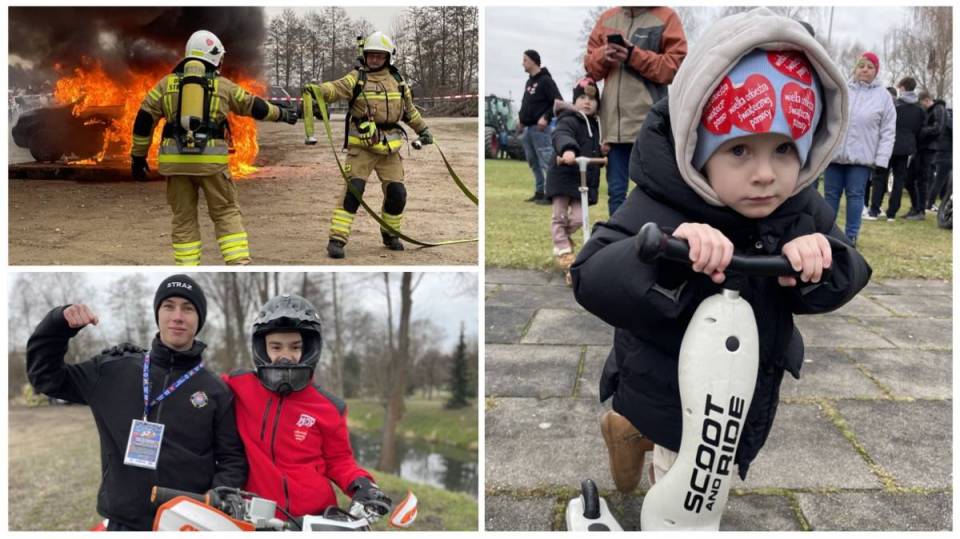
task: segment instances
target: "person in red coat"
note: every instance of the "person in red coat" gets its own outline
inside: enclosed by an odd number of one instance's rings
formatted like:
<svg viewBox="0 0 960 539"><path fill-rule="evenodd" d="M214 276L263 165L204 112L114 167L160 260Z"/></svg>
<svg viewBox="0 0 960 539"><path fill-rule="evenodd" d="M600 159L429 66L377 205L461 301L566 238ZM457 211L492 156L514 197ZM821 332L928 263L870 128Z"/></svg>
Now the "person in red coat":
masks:
<svg viewBox="0 0 960 539"><path fill-rule="evenodd" d="M272 299L263 306L254 322L252 342L255 371L239 371L223 377L234 393L238 431L245 447L250 470L245 489L270 500L294 516L317 515L338 503L331 482L365 508L382 516L389 512L392 502L374 482L373 476L356 463L349 441L346 419L346 406L343 401L311 383L322 349L321 323L316 309L303 297L285 294Z"/></svg>

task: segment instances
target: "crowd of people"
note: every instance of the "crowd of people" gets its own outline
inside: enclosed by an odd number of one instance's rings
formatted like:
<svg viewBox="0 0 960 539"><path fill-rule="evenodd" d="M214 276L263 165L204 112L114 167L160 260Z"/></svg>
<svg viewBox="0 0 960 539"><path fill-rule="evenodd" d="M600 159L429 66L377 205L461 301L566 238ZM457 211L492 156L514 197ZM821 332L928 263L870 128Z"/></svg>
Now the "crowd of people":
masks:
<svg viewBox="0 0 960 539"><path fill-rule="evenodd" d="M844 230L847 239L856 246L863 219L879 220L884 197L888 199L885 216L891 221L897 218L904 188L910 199L910 210L900 217L907 220L924 220L926 212L935 211L950 190L952 166L952 112L944 101L919 88L915 77L903 77L895 87L884 87L880 78L880 58L867 50L858 57L846 84L851 112L844 137L823 176L823 196L837 215L842 195L847 203ZM687 55L687 42L679 15L668 7L613 7L601 13L590 35L584 57L584 78L574 87L574 94L588 81L602 87L595 110L587 115L598 119L599 133L586 138L600 140L599 154L607 158L606 176L609 214L613 215L625 200L631 178L628 172L635 142L650 110L662 99ZM567 231L574 231L582 213L575 190L551 184L550 177L569 179L573 172L550 171L575 168L573 159L559 159L568 151L576 156L593 154L593 147L582 149L556 130L562 96L536 49L524 51L522 65L528 76L519 115L526 160L534 176L534 194L526 201L552 206L551 231L557 265L568 275L574 247ZM593 189L599 185L599 165L590 166L590 204L597 202ZM800 25L813 37L814 28L803 21Z"/></svg>

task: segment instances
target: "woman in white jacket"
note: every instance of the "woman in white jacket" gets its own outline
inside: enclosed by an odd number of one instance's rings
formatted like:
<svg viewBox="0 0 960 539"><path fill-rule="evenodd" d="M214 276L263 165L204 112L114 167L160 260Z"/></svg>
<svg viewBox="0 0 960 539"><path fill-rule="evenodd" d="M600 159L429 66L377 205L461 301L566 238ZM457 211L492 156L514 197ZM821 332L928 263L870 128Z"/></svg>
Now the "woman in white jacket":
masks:
<svg viewBox="0 0 960 539"><path fill-rule="evenodd" d="M850 109L850 119L845 139L825 172L825 199L834 211L838 211L841 194L846 192L846 213L845 234L855 246L861 224L865 189L874 168L886 168L892 152L896 131L896 110L885 87L877 78L879 59L873 52L864 52L859 58L852 77L848 82Z"/></svg>

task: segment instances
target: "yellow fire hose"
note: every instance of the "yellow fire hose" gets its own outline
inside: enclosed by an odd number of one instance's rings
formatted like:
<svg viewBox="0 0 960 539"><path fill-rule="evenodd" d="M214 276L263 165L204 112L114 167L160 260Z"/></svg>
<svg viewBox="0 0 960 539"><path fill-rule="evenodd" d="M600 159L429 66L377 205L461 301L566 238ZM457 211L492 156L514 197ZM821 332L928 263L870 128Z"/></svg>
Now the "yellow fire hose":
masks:
<svg viewBox="0 0 960 539"><path fill-rule="evenodd" d="M313 119L312 98L316 99L330 146L348 191L358 200L360 204L383 229L407 242L424 248L455 244L477 242L478 238L450 240L435 242L427 242L415 239L402 233L385 222L380 215L367 204L360 193L351 185L349 178L344 169L334 142L326 105L322 95L318 95L308 90L303 95L304 120L308 138L312 136ZM454 181L462 191L474 204L478 204L478 199L463 183L453 170L443 152L437 147L447 169Z"/></svg>

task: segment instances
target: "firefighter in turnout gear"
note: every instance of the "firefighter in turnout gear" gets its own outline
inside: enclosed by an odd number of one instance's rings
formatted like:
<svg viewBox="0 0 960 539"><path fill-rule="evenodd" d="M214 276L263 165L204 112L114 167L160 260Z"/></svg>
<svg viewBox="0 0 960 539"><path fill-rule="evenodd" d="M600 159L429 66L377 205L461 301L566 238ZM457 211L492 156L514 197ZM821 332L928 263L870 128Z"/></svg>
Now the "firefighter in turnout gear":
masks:
<svg viewBox="0 0 960 539"><path fill-rule="evenodd" d="M176 265L199 265L201 252L201 239L197 212L199 190L203 191L224 262L228 264L249 264L250 256L247 234L243 226L237 191L228 169L227 114L231 112L259 120L296 123L297 112L277 107L250 93L218 73L225 50L219 39L209 31L201 30L194 33L187 42L184 58L148 92L136 117L133 129L132 172L135 179L145 179L148 168L146 159L155 125L162 117L165 121L158 160L160 173L167 179L167 199L173 211L171 240Z"/></svg>
<svg viewBox="0 0 960 539"><path fill-rule="evenodd" d="M403 121L416 132L422 144L432 143L432 137L423 119L413 103L411 91L392 62L396 49L391 39L382 32L374 32L363 41L361 64L341 79L320 84L308 84L303 87L305 108L321 99L325 102L349 100L345 140L348 153L344 170L349 180L349 187L344 183L343 196L331 219L328 254L332 258L345 258L344 248L349 238L353 222L360 203L352 191L362 196L369 176L375 170L380 180L384 198L381 214L383 221L399 232L406 199L404 172L400 152L406 133L399 123ZM382 243L390 250L401 251L405 248L397 236L381 227ZM315 114L305 113L307 144L316 143L313 134L313 117L320 109L310 106Z"/></svg>

